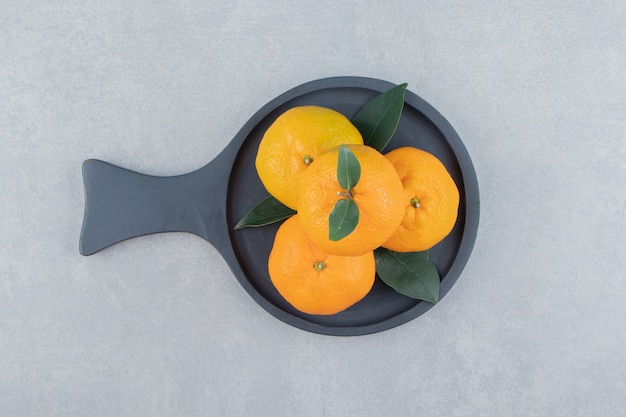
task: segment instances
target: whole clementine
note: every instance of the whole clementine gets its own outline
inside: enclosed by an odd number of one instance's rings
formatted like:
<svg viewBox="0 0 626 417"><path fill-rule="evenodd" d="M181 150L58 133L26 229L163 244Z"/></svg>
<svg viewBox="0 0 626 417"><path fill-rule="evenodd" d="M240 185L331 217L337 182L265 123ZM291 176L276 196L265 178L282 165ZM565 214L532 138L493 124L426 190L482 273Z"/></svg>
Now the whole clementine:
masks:
<svg viewBox="0 0 626 417"><path fill-rule="evenodd" d="M337 178L337 172L339 149L335 149L318 157L300 176L298 182L298 212L303 228L315 244L329 253L347 256L356 256L372 251L388 240L398 227L404 214L402 184L394 167L382 154L373 148L363 145L347 145L357 159L360 165L360 178L349 193L342 189ZM359 212L358 223L353 231L344 238L334 241L329 238L329 216L338 200L347 197L355 202Z"/></svg>
<svg viewBox="0 0 626 417"><path fill-rule="evenodd" d="M433 155L425 151L411 147L403 147L388 152L385 156L394 166L403 184L404 194L402 205L404 212L404 217L396 232L381 246L397 252L412 252L428 250L446 237L452 230L456 222L460 198L458 189L453 179L441 161Z"/></svg>
<svg viewBox="0 0 626 417"><path fill-rule="evenodd" d="M317 106L298 106L290 109L281 114L270 126L264 134L259 146L255 162L257 172L264 186L271 195L290 208L297 210L296 181L299 175L321 154L341 144L363 144L362 136L354 125L343 114L328 108Z"/></svg>
<svg viewBox="0 0 626 417"><path fill-rule="evenodd" d="M297 214L285 221L277 231L268 262L268 270L272 283L284 299L298 310L308 314L329 315L343 311L365 297L370 290L375 280L375 259L372 251L356 257L348 257L329 254L315 245L304 231Z"/></svg>

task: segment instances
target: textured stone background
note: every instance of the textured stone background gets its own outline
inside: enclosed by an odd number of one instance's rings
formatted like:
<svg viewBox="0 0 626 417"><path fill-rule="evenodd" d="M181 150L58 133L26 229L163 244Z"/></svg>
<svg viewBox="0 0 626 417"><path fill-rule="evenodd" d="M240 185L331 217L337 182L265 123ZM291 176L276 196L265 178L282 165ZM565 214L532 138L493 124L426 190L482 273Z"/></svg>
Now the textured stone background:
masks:
<svg viewBox="0 0 626 417"><path fill-rule="evenodd" d="M0 415L5 416L562 416L622 416L626 407L626 255L626 3L619 0L589 2L547 1L318 1L309 3L283 1L44 1L4 0L0 8ZM476 248L460 280L442 302L419 319L385 332L364 337L340 338L310 334L280 322L258 307L241 287L215 249L195 236L175 233L130 240L86 259L77 253L83 212L81 161L92 156L149 174L172 175L192 171L214 158L256 110L283 91L309 80L338 75L358 75L409 83L409 88L434 105L454 125L473 158L481 189L482 216Z"/></svg>

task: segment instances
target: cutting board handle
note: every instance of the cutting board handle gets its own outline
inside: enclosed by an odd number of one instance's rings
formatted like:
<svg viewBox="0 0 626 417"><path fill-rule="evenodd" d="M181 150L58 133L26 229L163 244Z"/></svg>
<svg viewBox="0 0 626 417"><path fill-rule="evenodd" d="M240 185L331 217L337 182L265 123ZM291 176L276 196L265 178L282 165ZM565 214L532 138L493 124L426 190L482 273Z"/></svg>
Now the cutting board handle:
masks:
<svg viewBox="0 0 626 417"><path fill-rule="evenodd" d="M219 172L223 164L212 162L197 170L183 175L164 177L146 175L95 159L87 159L82 165L85 194L84 216L79 248L81 255L90 255L118 242L143 235L165 232L187 232L195 234L210 242L213 226L210 222L225 218L225 207L219 204L226 190L219 189L226 181L222 172Z"/></svg>

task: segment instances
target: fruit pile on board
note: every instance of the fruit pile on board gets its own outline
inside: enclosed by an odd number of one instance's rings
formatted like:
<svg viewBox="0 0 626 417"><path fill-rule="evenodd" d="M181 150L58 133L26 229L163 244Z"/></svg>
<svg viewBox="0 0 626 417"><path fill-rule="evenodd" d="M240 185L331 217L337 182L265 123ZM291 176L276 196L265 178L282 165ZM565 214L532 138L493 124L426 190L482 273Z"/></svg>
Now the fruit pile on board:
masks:
<svg viewBox="0 0 626 417"><path fill-rule="evenodd" d="M281 114L266 131L260 143L255 162L258 175L270 196L252 209L235 228L258 226L283 220L277 232L268 261L268 272L274 287L289 304L302 313L321 315L332 315L349 308L365 297L372 288L377 272L382 281L403 295L436 303L439 295L439 274L428 258L428 250L443 240L453 229L458 216L459 192L455 182L439 159L426 151L413 147L403 147L384 152L396 129L402 112L406 84L402 84L373 99L351 120L335 110L314 105L294 107Z"/></svg>

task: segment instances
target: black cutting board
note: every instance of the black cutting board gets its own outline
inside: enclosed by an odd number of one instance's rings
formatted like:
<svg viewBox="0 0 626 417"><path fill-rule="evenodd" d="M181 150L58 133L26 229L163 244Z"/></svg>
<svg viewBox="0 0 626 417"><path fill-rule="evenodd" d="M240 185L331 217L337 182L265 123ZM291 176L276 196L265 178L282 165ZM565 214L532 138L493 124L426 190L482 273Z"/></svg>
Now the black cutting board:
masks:
<svg viewBox="0 0 626 417"><path fill-rule="evenodd" d="M85 192L85 210L80 242L80 254L90 255L120 241L152 233L171 232L188 232L196 234L211 243L223 257L240 283L255 301L278 319L303 330L330 335L362 335L382 331L405 323L428 311L434 305L398 294L377 278L371 292L361 301L343 312L328 316L309 315L295 310L278 293L271 283L267 270L267 262L278 224L234 231L233 227L252 207L268 195L256 173L254 161L259 143L265 131L278 116L291 107L306 105L316 105L334 109L351 118L372 98L392 88L394 84L381 80L359 77L334 77L309 82L289 90L268 103L251 117L229 144L215 159L196 171L179 176L163 177L144 175L92 158L82 163ZM469 154L458 135L442 115L417 95L407 89L403 111L398 128L384 152L403 146L413 146L434 154L443 162L458 186L460 193L460 204L458 220L452 232L430 251L432 260L441 276L440 299L448 292L460 275L470 256L477 233L479 217L479 196L477 179ZM208 279L222 279L209 275Z"/></svg>

